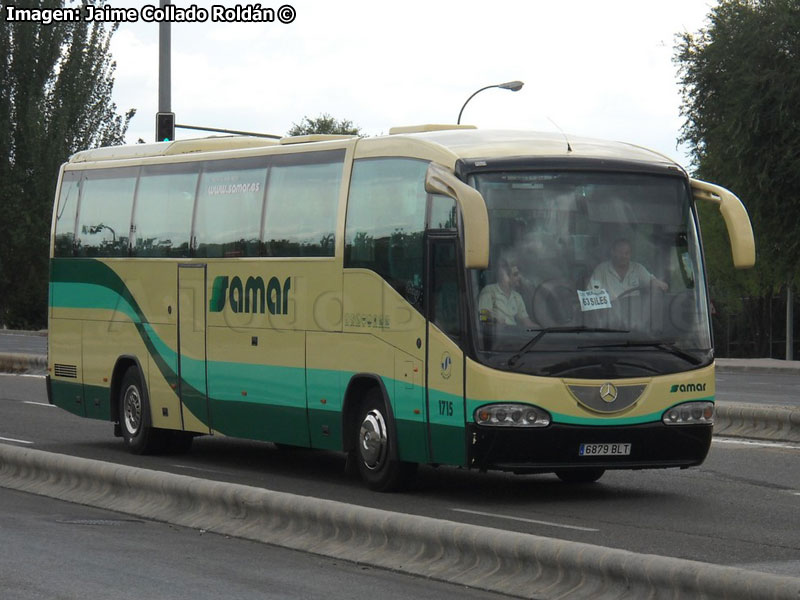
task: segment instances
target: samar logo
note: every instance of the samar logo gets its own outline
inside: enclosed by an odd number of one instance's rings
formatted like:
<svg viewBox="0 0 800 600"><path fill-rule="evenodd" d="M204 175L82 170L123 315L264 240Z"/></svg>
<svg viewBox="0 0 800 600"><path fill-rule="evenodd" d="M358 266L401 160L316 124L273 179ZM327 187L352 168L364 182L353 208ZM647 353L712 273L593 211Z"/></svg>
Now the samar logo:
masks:
<svg viewBox="0 0 800 600"><path fill-rule="evenodd" d="M442 354L441 369L441 376L445 379L449 379L451 375L452 369L452 360L450 355L447 351Z"/></svg>
<svg viewBox="0 0 800 600"><path fill-rule="evenodd" d="M277 277L271 277L265 285L263 277L248 277L244 285L240 277L235 276L231 279L227 276L216 276L212 284L211 298L209 305L209 312L222 312L227 304L233 313L259 313L263 314L268 311L272 315L284 315L288 314L291 278L287 277L282 286Z"/></svg>
<svg viewBox="0 0 800 600"><path fill-rule="evenodd" d="M674 393L678 392L682 393L691 392L702 392L706 391L706 383L691 383L689 384L673 384L671 387L670 393Z"/></svg>

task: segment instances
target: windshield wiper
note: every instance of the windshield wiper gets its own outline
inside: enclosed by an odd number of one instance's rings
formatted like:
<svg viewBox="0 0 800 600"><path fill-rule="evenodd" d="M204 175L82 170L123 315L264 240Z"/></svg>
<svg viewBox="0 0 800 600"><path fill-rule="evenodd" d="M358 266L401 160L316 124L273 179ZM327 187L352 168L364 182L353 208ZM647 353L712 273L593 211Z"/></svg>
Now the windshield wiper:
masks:
<svg viewBox="0 0 800 600"><path fill-rule="evenodd" d="M583 326L563 326L561 327L554 327L539 329L529 329L526 331L538 331L538 333L521 347L507 362L508 367L514 366L521 356L531 349L545 335L549 333L579 333L590 332L613 333L629 333L629 330L605 328L595 328Z"/></svg>
<svg viewBox="0 0 800 600"><path fill-rule="evenodd" d="M618 347L650 347L662 350L681 358L692 364L696 365L702 362L699 358L681 349L673 342L642 340L627 340L629 341L589 346L583 346L578 349L588 349Z"/></svg>

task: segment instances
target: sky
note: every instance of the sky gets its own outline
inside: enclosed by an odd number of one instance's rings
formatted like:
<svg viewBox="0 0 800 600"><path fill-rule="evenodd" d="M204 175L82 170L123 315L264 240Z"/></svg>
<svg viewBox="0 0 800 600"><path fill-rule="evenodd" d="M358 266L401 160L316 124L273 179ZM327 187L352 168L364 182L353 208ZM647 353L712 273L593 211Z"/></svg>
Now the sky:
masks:
<svg viewBox="0 0 800 600"><path fill-rule="evenodd" d="M323 113L352 121L367 135L387 134L392 126L432 123L455 123L462 105L477 88L518 79L526 85L518 92L490 88L474 97L466 107L461 121L478 127L543 131L624 141L655 149L689 168L687 150L677 144L682 124L677 66L673 62L677 34L702 29L714 0L499 0L477 2L470 0L436 0L399 2L348 0L289 0L295 16L291 24L278 21L277 14L282 4L265 0L259 6L276 10L276 20L270 23L201 22L172 24L172 107L177 123L283 135L305 116L316 117ZM139 20L121 24L112 41L112 54L117 64L114 100L120 112L136 107L137 113L128 129L127 142L153 141L155 117L158 107L158 24ZM159 2L107 1L112 8L142 7ZM214 3L234 7L236 2L195 0L195 6L209 8ZM179 129L178 139L207 135ZM174 0L177 7L191 7L192 1ZM257 6L247 0L239 6Z"/></svg>

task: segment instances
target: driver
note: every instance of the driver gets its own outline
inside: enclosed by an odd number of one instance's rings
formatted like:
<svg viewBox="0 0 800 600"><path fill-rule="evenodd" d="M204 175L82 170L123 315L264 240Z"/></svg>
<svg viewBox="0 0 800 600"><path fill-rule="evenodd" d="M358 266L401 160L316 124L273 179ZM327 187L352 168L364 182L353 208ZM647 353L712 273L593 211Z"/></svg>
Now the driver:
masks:
<svg viewBox="0 0 800 600"><path fill-rule="evenodd" d="M658 279L641 264L631 260L632 254L632 247L630 241L624 238L614 241L611 250L611 260L600 263L594 270L590 279L590 289L605 289L612 298L617 298L626 292L639 289L649 285L666 292L669 287L667 283Z"/></svg>
<svg viewBox="0 0 800 600"><path fill-rule="evenodd" d="M508 326L520 326L528 328L536 327L535 323L529 318L523 298L518 291L521 281L521 275L518 267L514 261L507 257L501 257L499 261L498 278L497 283L487 285L481 290L478 300L479 311L482 316L488 313L491 317L493 322Z"/></svg>

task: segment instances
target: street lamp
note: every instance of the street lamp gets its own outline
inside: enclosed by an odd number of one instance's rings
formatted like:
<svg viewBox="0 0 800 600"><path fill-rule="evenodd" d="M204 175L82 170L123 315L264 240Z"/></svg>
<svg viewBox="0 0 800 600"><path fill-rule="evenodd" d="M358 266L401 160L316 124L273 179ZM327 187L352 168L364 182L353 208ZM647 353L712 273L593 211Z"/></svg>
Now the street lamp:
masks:
<svg viewBox="0 0 800 600"><path fill-rule="evenodd" d="M472 98L479 93L487 89L496 88L506 89L514 92L518 91L523 87L524 83L520 81L512 81L504 83L491 85L479 89L475 92L466 100L459 113L457 123L460 124L462 114L465 107Z"/></svg>

